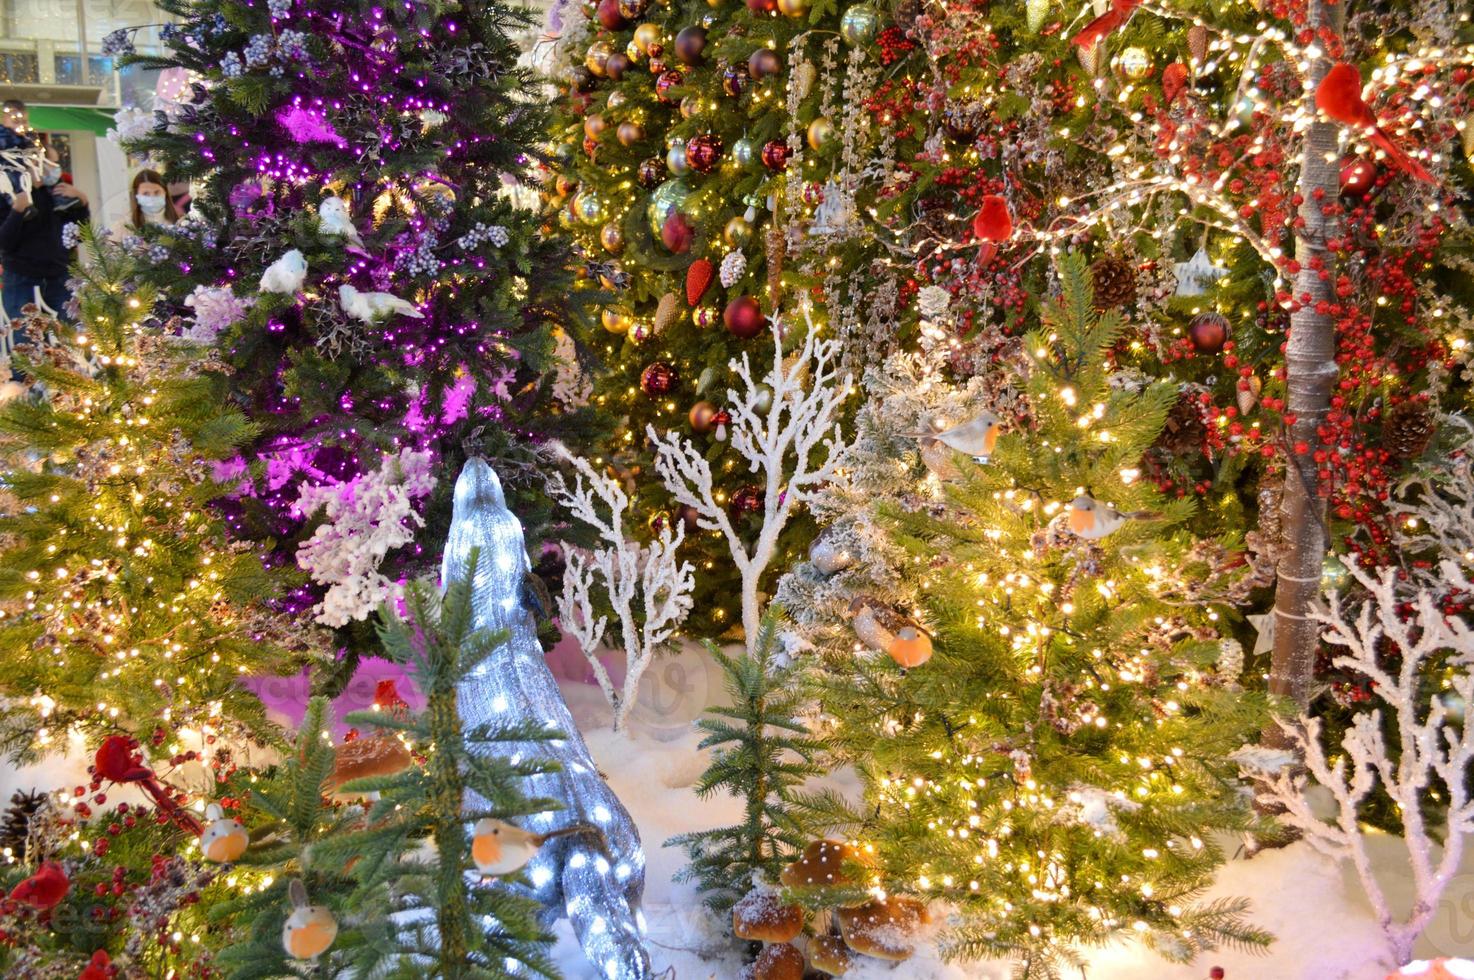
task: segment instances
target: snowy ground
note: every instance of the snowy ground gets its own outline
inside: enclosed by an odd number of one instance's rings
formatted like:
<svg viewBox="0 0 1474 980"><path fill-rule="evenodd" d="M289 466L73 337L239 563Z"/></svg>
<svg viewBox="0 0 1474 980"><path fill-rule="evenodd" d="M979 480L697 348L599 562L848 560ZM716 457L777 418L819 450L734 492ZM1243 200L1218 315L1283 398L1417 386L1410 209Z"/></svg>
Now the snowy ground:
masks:
<svg viewBox="0 0 1474 980"><path fill-rule="evenodd" d="M720 673L693 647L675 658L655 663L647 675L628 737L609 730L609 712L596 688L575 679L578 665L565 659L555 665L567 699L599 765L639 826L649 858L645 904L650 948L657 971L673 969L673 980L738 980L742 964L726 943L723 925L706 918L693 888L671 881L685 855L662 844L675 834L736 821L740 809L733 799L698 800L692 787L706 764L691 724L704 706L720 698ZM1279 937L1267 955L1220 953L1188 966L1171 964L1132 944L1090 952L1087 980L1204 980L1213 966L1224 967L1227 980L1383 980L1389 971L1376 923L1352 876L1300 844L1227 865L1212 894L1250 897L1254 919ZM1473 855L1448 888L1438 915L1418 951L1419 956L1474 955L1474 859ZM848 975L848 980L1008 980L1008 963L943 964L923 951L907 963L895 965L872 960ZM0 803L17 787L67 786L86 779L83 746L22 771L7 768L0 776ZM1378 864L1395 908L1405 908L1410 896L1405 852L1395 838L1381 840ZM567 980L595 980L597 974L586 964L568 929L562 926L556 953Z"/></svg>
<svg viewBox="0 0 1474 980"><path fill-rule="evenodd" d="M684 853L661 845L674 834L736 821L740 810L733 799L698 800L691 787L706 764L689 723L702 705L720 697L720 674L695 651L685 651L676 661L653 664L628 737L609 730L609 712L595 688L575 682L563 682L564 692L597 763L638 823L649 861L645 901L651 952L657 971L674 967L674 980L737 980L741 962L724 950L720 926L706 920L693 888L670 880L684 862ZM1224 967L1226 980L1383 980L1390 970L1375 919L1353 877L1303 844L1228 863L1210 896L1248 896L1253 903L1253 920L1275 933L1278 939L1266 954L1217 953L1189 965L1171 964L1136 944L1125 944L1089 952L1087 980L1206 980L1212 966ZM1474 860L1471 856L1448 889L1439 914L1416 953L1420 956L1474 955ZM846 975L846 980L1009 980L1009 963L945 964L924 953L899 966L874 960ZM1381 876L1396 909L1405 909L1411 898L1406 852L1396 838L1383 838L1377 853ZM567 928L561 930L557 956L568 980L596 980Z"/></svg>

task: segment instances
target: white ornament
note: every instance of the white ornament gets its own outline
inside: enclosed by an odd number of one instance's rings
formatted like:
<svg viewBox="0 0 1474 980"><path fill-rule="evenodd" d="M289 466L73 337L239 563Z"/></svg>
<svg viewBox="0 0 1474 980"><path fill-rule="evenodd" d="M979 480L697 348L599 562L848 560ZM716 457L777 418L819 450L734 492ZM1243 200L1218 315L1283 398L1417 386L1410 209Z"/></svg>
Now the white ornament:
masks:
<svg viewBox="0 0 1474 980"><path fill-rule="evenodd" d="M261 277L260 284L261 291L288 295L294 294L301 288L306 276L308 267L303 253L296 248L285 253L268 267Z"/></svg>
<svg viewBox="0 0 1474 980"><path fill-rule="evenodd" d="M393 314L399 314L416 319L422 319L424 315L412 304L387 292L361 292L349 284L342 284L339 288L340 305L346 313L367 324L373 324Z"/></svg>
<svg viewBox="0 0 1474 980"><path fill-rule="evenodd" d="M724 256L719 267L719 279L723 288L730 288L742 279L745 274L747 265L745 257L740 251L731 251Z"/></svg>
<svg viewBox="0 0 1474 980"><path fill-rule="evenodd" d="M937 320L943 317L949 310L952 297L950 292L945 288L933 285L927 285L920 290L917 297L918 309L922 317L929 320Z"/></svg>
<svg viewBox="0 0 1474 980"><path fill-rule="evenodd" d="M216 863L235 862L245 852L249 844L249 836L239 819L225 817L220 806L212 803L206 807L206 817L210 822L200 838L201 851L206 860Z"/></svg>
<svg viewBox="0 0 1474 980"><path fill-rule="evenodd" d="M318 207L319 233L324 236L343 238L352 245L362 248L363 243L359 231L353 223L345 201L337 196L331 196L324 199Z"/></svg>
<svg viewBox="0 0 1474 980"><path fill-rule="evenodd" d="M1229 270L1225 267L1214 265L1203 248L1199 248L1189 260L1175 264L1175 273L1177 281L1176 294L1181 297L1196 297L1204 294L1209 287L1228 275Z"/></svg>

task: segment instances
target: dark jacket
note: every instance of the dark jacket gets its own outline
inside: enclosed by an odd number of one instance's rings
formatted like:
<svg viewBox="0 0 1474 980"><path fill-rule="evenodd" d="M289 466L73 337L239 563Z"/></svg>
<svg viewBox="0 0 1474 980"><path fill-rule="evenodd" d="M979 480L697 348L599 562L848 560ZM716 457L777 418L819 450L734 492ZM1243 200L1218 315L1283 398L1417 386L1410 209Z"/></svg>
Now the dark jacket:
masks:
<svg viewBox="0 0 1474 980"><path fill-rule="evenodd" d="M68 223L88 220L89 209L78 200L54 197L50 189L38 184L31 193L33 207L24 215L16 211L7 200L0 198L0 259L5 271L35 278L50 278L66 275L72 260L71 251L62 245L62 229ZM61 208L57 205L69 202L70 206Z"/></svg>

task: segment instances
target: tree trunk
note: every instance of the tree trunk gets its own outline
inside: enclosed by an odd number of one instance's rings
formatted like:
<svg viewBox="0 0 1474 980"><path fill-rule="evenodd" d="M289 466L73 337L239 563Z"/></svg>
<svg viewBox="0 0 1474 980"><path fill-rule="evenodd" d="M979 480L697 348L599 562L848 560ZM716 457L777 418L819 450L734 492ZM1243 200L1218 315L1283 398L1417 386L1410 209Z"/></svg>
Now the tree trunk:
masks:
<svg viewBox="0 0 1474 980"><path fill-rule="evenodd" d="M1286 353L1287 411L1296 420L1286 431L1288 461L1281 504L1282 548L1278 561L1274 614L1274 643L1268 689L1303 710L1309 705L1320 629L1307 615L1318 597L1327 545L1327 504L1312 454L1320 447L1319 427L1323 424L1338 376L1334 319L1316 311L1318 302L1334 302L1333 276L1323 279L1311 265L1315 259L1326 269L1332 261L1325 242L1337 234L1337 219L1322 214L1322 207L1335 203L1339 197L1338 126L1318 116L1305 135L1298 191L1303 201L1298 212L1305 225L1296 231L1295 256L1299 266L1293 289L1297 308L1292 315ZM1338 28L1345 5L1310 0L1308 29ZM1324 52L1310 64L1306 90L1312 93L1333 64ZM1279 727L1270 725L1265 741L1281 742Z"/></svg>

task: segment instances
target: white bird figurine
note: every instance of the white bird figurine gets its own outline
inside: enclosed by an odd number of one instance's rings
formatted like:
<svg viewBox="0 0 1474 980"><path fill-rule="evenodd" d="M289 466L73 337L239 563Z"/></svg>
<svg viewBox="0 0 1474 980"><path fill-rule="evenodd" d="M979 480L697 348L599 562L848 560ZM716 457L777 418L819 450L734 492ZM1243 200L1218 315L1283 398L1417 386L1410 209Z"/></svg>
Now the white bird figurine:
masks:
<svg viewBox="0 0 1474 980"><path fill-rule="evenodd" d="M365 323L373 324L395 313L421 320L424 315L412 304L387 292L361 292L349 284L342 284L339 288L340 304L345 312Z"/></svg>
<svg viewBox="0 0 1474 980"><path fill-rule="evenodd" d="M1121 512L1107 504L1097 501L1086 494L1075 498L1070 505L1068 517L1068 528L1077 536L1090 540L1099 540L1119 529L1129 520L1148 520L1161 516L1150 511Z"/></svg>
<svg viewBox="0 0 1474 980"><path fill-rule="evenodd" d="M263 274L260 281L260 291L290 295L299 291L305 280L308 266L304 256L300 250L292 249L284 254L269 266Z"/></svg>
<svg viewBox="0 0 1474 980"><path fill-rule="evenodd" d="M575 824L543 834L536 834L505 821L487 817L477 821L472 830L472 859L478 870L484 874L497 876L513 874L523 868L535 857L542 846L550 840L567 836L591 836L600 850L607 850L607 844L598 828L588 824Z"/></svg>
<svg viewBox="0 0 1474 980"><path fill-rule="evenodd" d="M982 409L974 416L958 424L939 431L914 432L913 437L925 442L939 442L951 448L971 456L979 463L985 462L993 453L1000 430L1000 419L990 411Z"/></svg>
<svg viewBox="0 0 1474 980"><path fill-rule="evenodd" d="M351 219L346 202L341 197L329 196L322 201L318 207L319 233L324 236L342 238L352 245L362 249L363 243L359 231Z"/></svg>

